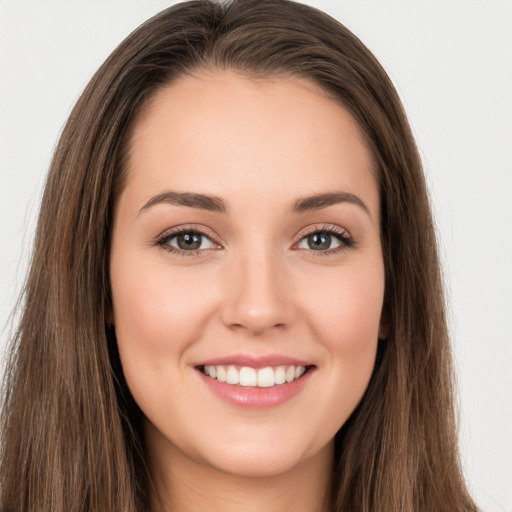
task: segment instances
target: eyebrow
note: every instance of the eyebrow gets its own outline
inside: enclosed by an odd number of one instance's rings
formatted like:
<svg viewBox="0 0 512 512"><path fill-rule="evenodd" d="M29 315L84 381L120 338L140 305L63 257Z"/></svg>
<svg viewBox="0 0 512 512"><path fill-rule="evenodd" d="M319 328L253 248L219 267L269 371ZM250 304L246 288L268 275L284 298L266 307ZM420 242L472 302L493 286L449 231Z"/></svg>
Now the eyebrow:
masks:
<svg viewBox="0 0 512 512"><path fill-rule="evenodd" d="M179 206L184 206L222 213L227 213L227 208L226 203L220 198L215 196L203 194L187 192L182 193L173 191L168 191L154 196L147 201L141 209L139 214L155 205L164 203Z"/></svg>
<svg viewBox="0 0 512 512"><path fill-rule="evenodd" d="M341 203L348 203L353 204L363 209L367 214L371 216L369 208L366 205L361 198L353 194L345 192L332 192L330 193L322 193L307 197L301 198L295 201L291 209L292 213L298 213L326 208L333 205Z"/></svg>
<svg viewBox="0 0 512 512"><path fill-rule="evenodd" d="M141 209L140 213L158 204L169 204L179 206L183 206L221 213L227 213L228 208L225 202L222 198L212 195L188 192L167 191L150 198ZM353 194L345 192L328 192L297 199L293 204L291 208L291 213L299 213L322 209L340 203L348 203L353 204L363 209L367 214L371 216L369 209L363 201L357 196Z"/></svg>

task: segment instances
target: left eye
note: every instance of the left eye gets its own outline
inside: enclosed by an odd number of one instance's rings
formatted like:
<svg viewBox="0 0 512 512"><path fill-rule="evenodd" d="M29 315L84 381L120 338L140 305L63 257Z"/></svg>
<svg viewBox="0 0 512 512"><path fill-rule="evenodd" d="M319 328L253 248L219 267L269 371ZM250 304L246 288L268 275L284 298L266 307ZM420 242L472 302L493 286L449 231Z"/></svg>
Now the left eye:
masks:
<svg viewBox="0 0 512 512"><path fill-rule="evenodd" d="M209 249L215 246L213 243L207 236L196 232L184 232L167 238L166 243L172 247L181 250L186 251L190 251L202 249Z"/></svg>
<svg viewBox="0 0 512 512"><path fill-rule="evenodd" d="M302 238L298 245L299 249L308 249L318 251L324 251L337 248L343 244L341 237L327 232L316 232L308 235Z"/></svg>

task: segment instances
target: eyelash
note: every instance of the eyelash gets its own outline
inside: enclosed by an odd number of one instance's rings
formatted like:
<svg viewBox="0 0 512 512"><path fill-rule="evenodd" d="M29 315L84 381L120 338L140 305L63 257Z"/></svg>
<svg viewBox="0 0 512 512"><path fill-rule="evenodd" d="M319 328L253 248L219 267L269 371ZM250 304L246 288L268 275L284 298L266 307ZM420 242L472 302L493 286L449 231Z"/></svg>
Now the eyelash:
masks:
<svg viewBox="0 0 512 512"><path fill-rule="evenodd" d="M176 255L186 257L196 257L200 256L202 252L209 249L181 250L170 245L169 244L170 240L182 234L197 235L209 239L213 244L220 245L212 236L199 228L183 226L173 229L172 231L166 232L156 239L155 244L165 250Z"/></svg>
<svg viewBox="0 0 512 512"><path fill-rule="evenodd" d="M161 235L155 240L154 244L162 249L179 256L188 257L196 257L201 256L201 253L210 249L181 250L169 245L170 240L182 234L197 235L209 239L213 244L220 245L211 235L198 228L184 226L172 230ZM316 251L312 249L308 249L312 256L317 257L329 256L340 253L348 249L356 247L356 243L354 239L346 230L333 226L325 226L320 229L315 228L302 234L298 242L294 246L298 245L304 239L312 235L319 234L325 234L336 237L340 242L340 245L334 249L320 250Z"/></svg>
<svg viewBox="0 0 512 512"><path fill-rule="evenodd" d="M336 226L323 226L321 229L315 228L302 234L299 241L296 245L309 236L317 234L327 234L336 238L340 241L340 245L334 249L320 250L316 251L310 248L309 251L313 257L323 257L338 254L344 252L349 249L356 247L356 240L345 230Z"/></svg>

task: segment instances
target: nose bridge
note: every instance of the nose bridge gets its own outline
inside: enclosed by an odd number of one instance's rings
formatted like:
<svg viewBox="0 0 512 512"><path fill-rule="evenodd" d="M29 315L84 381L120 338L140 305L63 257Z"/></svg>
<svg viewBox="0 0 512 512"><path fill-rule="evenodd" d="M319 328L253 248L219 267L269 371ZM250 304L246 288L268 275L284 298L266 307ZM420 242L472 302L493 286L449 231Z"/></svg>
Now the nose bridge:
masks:
<svg viewBox="0 0 512 512"><path fill-rule="evenodd" d="M251 244L236 252L230 262L228 273L230 277L230 290L227 295L223 313L224 323L230 327L243 328L255 334L259 334L269 329L286 326L291 320L290 307L286 277L287 273L284 267L283 259L272 245L268 243L259 243L256 247Z"/></svg>

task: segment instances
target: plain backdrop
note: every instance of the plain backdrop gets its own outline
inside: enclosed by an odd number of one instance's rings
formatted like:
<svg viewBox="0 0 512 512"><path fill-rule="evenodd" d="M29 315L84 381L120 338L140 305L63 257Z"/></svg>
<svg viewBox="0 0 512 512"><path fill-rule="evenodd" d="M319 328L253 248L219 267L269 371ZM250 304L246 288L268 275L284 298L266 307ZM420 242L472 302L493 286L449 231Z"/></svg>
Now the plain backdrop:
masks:
<svg viewBox="0 0 512 512"><path fill-rule="evenodd" d="M450 309L450 322L458 374L462 456L470 487L482 509L489 512L512 512L512 0L320 0L307 2L328 12L351 28L376 55L394 81L409 115L425 165L438 228ZM172 3L164 0L0 0L0 350L6 345L10 330L9 318L25 276L45 174L59 133L76 99L98 66L126 35L148 17Z"/></svg>

